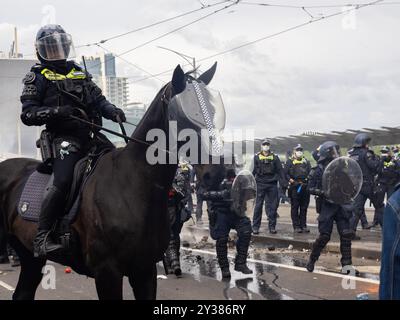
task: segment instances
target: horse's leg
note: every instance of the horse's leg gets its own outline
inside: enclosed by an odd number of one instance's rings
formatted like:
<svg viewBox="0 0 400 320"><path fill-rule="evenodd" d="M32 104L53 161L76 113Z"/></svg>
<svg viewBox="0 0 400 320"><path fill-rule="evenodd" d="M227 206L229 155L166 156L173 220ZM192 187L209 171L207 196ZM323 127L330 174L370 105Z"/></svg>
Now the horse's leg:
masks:
<svg viewBox="0 0 400 320"><path fill-rule="evenodd" d="M34 299L37 288L41 281L43 275L42 273L42 269L46 262L46 259L38 259L34 258L32 253L23 246L17 239L13 239L11 243L12 246L16 252L20 259L21 267L18 283L15 291L12 297L14 301L15 300L32 300Z"/></svg>
<svg viewBox="0 0 400 320"><path fill-rule="evenodd" d="M122 287L123 279L123 275L112 266L105 266L96 270L95 275L95 281L97 293L100 300L122 300L123 296L122 295L123 292Z"/></svg>
<svg viewBox="0 0 400 320"><path fill-rule="evenodd" d="M157 269L155 263L147 268L138 268L134 269L132 273L129 276L129 282L133 290L134 295L136 300L155 300L157 291Z"/></svg>

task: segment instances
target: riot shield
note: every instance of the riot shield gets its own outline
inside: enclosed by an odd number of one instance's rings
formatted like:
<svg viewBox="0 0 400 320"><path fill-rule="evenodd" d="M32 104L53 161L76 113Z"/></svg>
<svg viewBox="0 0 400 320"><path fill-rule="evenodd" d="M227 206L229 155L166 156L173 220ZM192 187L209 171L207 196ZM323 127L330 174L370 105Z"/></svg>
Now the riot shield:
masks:
<svg viewBox="0 0 400 320"><path fill-rule="evenodd" d="M354 160L348 157L339 157L330 162L323 173L322 180L322 188L327 199L333 203L342 205L347 204L351 204L359 193L361 189L363 181L363 177L361 169L358 163Z"/></svg>
<svg viewBox="0 0 400 320"><path fill-rule="evenodd" d="M257 188L255 178L251 172L247 170L243 170L236 176L232 185L231 193L232 203L232 211L237 215L241 217L247 216L250 217L253 213L254 206L256 197L256 192Z"/></svg>

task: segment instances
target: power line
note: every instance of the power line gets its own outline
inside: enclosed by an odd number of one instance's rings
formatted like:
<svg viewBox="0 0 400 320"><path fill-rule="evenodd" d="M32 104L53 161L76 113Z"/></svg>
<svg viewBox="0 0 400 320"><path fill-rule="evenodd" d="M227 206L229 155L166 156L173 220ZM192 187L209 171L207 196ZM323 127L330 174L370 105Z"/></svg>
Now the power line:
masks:
<svg viewBox="0 0 400 320"><path fill-rule="evenodd" d="M154 23L126 32L107 38L99 41L100 42L91 43L83 45L76 46L76 48L86 47L87 46L91 46L99 44L103 44L108 41L112 40L134 33L153 27L182 17L189 15L196 12L216 6L230 1L226 0L225 1L221 1L213 4L204 5L200 8L183 13L163 20Z"/></svg>
<svg viewBox="0 0 400 320"><path fill-rule="evenodd" d="M347 10L345 10L328 15L315 18L311 20L283 30L279 32L259 38L255 40L251 41L227 50L205 57L198 60L199 62L214 58L218 56L223 55L242 48L280 35L303 27L313 23L328 19L336 16L345 14L365 7L370 6L376 5L385 0L378 0L372 2L359 5L351 8ZM156 74L158 76L165 74L172 71L174 69L170 69ZM146 77L129 83L135 83L139 82L144 81L152 77Z"/></svg>
<svg viewBox="0 0 400 320"><path fill-rule="evenodd" d="M143 43L131 49L125 51L119 54L120 56L131 52L146 45L162 38L185 28L198 22L218 13L231 7L239 3L239 1L235 1L235 2L225 6L224 7L214 11L213 12L203 16L190 22L161 35L157 37Z"/></svg>
<svg viewBox="0 0 400 320"><path fill-rule="evenodd" d="M194 24L209 17L229 8L239 3L240 0L236 0L232 4L232 1L223 1L226 2L230 2L231 4L225 6L221 8L199 18L186 24L181 26L150 40L135 47L131 49L125 51L117 55L122 60L121 56L131 52L146 45L162 38L175 32ZM91 66L92 68L97 66L101 64L101 62ZM150 78L152 78L158 76L157 74L149 77ZM105 62L113 58L106 58ZM100 44L96 44L96 46L100 46ZM147 71L144 72L148 73Z"/></svg>
<svg viewBox="0 0 400 320"><path fill-rule="evenodd" d="M143 72L160 81L164 83L166 83L165 81L159 78L155 75L142 68L135 64L127 60L119 55L114 53L108 49L99 44L96 45L105 51L112 54L116 57L127 63L132 66Z"/></svg>
<svg viewBox="0 0 400 320"><path fill-rule="evenodd" d="M263 6L268 7L289 8L296 9L300 9L307 8L305 9L322 8L327 8L348 7L355 7L362 6L369 3L353 3L345 4L323 5L312 5L308 6L306 5L302 6L296 5L276 4L266 3L253 2L243 1L239 4L248 5ZM372 4L375 5L393 5L400 4L400 2L384 2L386 3L382 3Z"/></svg>

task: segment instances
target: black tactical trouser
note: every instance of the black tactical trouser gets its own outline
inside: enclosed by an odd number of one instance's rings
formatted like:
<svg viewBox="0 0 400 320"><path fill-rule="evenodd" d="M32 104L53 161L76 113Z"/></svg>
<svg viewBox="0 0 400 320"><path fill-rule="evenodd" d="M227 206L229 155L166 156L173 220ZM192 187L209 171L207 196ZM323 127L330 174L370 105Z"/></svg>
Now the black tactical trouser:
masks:
<svg viewBox="0 0 400 320"><path fill-rule="evenodd" d="M320 214L318 218L318 222L319 236L314 243L310 258L313 262L317 261L322 251L329 241L332 233L334 221L336 222L337 229L340 236L340 240L341 262L342 266L348 265L352 265L351 244L351 240L354 232L351 230L350 223L351 211L346 211L340 206L323 200Z"/></svg>
<svg viewBox="0 0 400 320"><path fill-rule="evenodd" d="M221 269L229 268L229 263L227 255L228 250L227 246L229 235L229 230L234 229L237 231L238 239L236 243L236 248L237 252L235 260L235 264L238 265L246 264L248 250L251 238L251 223L249 218L245 217L239 217L232 213L220 213L216 213L216 221L214 225L210 227L210 232L213 239L216 239L216 251L219 265Z"/></svg>
<svg viewBox="0 0 400 320"><path fill-rule="evenodd" d="M378 207L375 196L372 192L366 193L362 193L360 192L356 198L353 204L353 215L351 221L351 227L355 232L357 228L357 226L363 214L365 214L365 204L368 198L369 199L370 199L375 207Z"/></svg>
<svg viewBox="0 0 400 320"><path fill-rule="evenodd" d="M310 195L306 188L305 184L299 189L299 185L294 185L289 188L289 194L291 201L291 216L293 228L306 228L307 226L306 220L307 216L307 210L309 205L310 199Z"/></svg>
<svg viewBox="0 0 400 320"><path fill-rule="evenodd" d="M265 201L265 206L268 219L269 227L270 229L276 227L277 214L277 210L279 203L277 182L265 184L257 183L257 194L253 217L253 230L259 230L261 224L263 204Z"/></svg>
<svg viewBox="0 0 400 320"><path fill-rule="evenodd" d="M199 188L196 192L196 197L197 201L196 208L196 220L198 220L202 218L203 208L203 201L204 203L203 196L203 190Z"/></svg>
<svg viewBox="0 0 400 320"><path fill-rule="evenodd" d="M176 273L178 276L181 272L180 263L180 233L183 226L183 222L181 221L181 217L180 213L176 207L177 206L169 206L168 209L170 220L170 241L168 247L166 251L166 261L171 273Z"/></svg>
<svg viewBox="0 0 400 320"><path fill-rule="evenodd" d="M375 196L376 202L375 212L374 216L373 225L377 225L379 224L382 228L383 224L383 216L384 210L385 204L384 206L385 196L386 196L387 201L393 193L395 185L380 184L377 188Z"/></svg>

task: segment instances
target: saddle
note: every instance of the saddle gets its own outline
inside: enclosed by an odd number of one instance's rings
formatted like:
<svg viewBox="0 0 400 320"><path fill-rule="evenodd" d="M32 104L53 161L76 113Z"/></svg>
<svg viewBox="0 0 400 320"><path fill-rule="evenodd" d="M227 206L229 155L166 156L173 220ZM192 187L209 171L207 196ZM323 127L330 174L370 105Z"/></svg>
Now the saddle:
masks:
<svg viewBox="0 0 400 320"><path fill-rule="evenodd" d="M62 243L65 241L69 241L68 236L70 233L70 225L75 221L80 203L82 191L88 179L91 175L101 157L112 150L111 148L106 148L94 153L90 153L86 156L78 161L75 166L71 188L68 194L64 211L60 214L54 230L55 235L59 236ZM54 177L51 166L40 163L36 169L28 178L23 188L18 205L18 212L22 219L38 223L41 209L41 205L48 192L49 187L52 185Z"/></svg>

